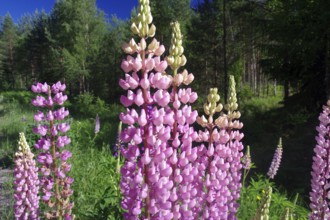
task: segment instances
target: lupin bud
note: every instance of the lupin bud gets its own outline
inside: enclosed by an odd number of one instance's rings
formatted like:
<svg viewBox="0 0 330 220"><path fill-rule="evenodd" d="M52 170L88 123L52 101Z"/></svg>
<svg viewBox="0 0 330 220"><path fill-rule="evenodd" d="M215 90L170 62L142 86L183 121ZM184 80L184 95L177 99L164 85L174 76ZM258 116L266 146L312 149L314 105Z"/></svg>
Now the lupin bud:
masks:
<svg viewBox="0 0 330 220"><path fill-rule="evenodd" d="M152 24L149 28L149 26L152 22L153 18L151 13L150 10L149 1L141 0L139 0L139 4L137 17L133 19L133 21L131 27L131 31L135 34L142 38L151 37L155 36L156 27Z"/></svg>
<svg viewBox="0 0 330 220"><path fill-rule="evenodd" d="M167 57L166 58L167 61L169 66L174 70L174 75L176 75L176 72L180 67L185 65L187 60L185 56L183 55L184 49L182 45L182 40L183 36L182 36L180 28L180 24L177 22L172 22L171 24L172 30L172 34L171 45L169 51L169 56Z"/></svg>
<svg viewBox="0 0 330 220"><path fill-rule="evenodd" d="M152 24L149 29L148 34L149 37L154 37L154 36L156 32L156 28L154 24Z"/></svg>
<svg viewBox="0 0 330 220"><path fill-rule="evenodd" d="M134 22L133 24L132 22L131 29L131 30L134 34L139 35L140 31Z"/></svg>
<svg viewBox="0 0 330 220"><path fill-rule="evenodd" d="M232 119L237 119L233 116L237 116L232 113L237 110L238 107L236 93L235 85L236 87L235 79L233 75L230 75L229 78L229 94L228 98L227 103L225 106L225 108L228 112L228 117Z"/></svg>
<svg viewBox="0 0 330 220"><path fill-rule="evenodd" d="M218 89L216 88L212 88L211 87L210 92L207 98L208 102L208 108L209 114L207 115L213 116L216 112L220 112L221 111L223 107L221 103L218 104L216 103L220 101L220 95L218 93ZM205 113L207 114L206 111Z"/></svg>

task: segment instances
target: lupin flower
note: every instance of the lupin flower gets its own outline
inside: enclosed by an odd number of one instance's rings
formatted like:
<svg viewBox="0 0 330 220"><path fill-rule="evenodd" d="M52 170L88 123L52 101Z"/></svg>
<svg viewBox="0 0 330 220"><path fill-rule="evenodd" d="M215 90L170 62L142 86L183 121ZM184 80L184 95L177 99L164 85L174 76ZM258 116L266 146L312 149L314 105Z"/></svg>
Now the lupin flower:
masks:
<svg viewBox="0 0 330 220"><path fill-rule="evenodd" d="M293 220L294 219L290 208L286 208L285 211L284 215L283 216L282 220Z"/></svg>
<svg viewBox="0 0 330 220"><path fill-rule="evenodd" d="M247 150L245 154L242 159L242 168L246 170L250 170L251 166L251 158L250 151L250 147L248 144L247 149Z"/></svg>
<svg viewBox="0 0 330 220"><path fill-rule="evenodd" d="M265 193L262 199L260 206L257 211L255 216L254 216L253 220L269 220L269 210L271 202L272 192L272 188L270 185L265 192Z"/></svg>
<svg viewBox="0 0 330 220"><path fill-rule="evenodd" d="M198 149L191 146L197 137L197 134L191 125L195 122L198 115L197 111L192 109L188 104L196 102L197 97L197 93L193 92L190 88L183 89L178 87L182 84L188 85L193 81L194 76L186 70L179 72L179 68L183 67L186 63L186 59L183 53L184 49L182 45L182 36L179 22L175 22L171 24L172 30L171 47L170 45L169 55L166 59L168 64L173 71L173 77L171 98L173 105L172 114L169 118L174 119L167 122L171 125L172 157L166 162L171 166L168 169L172 170L172 174L169 179L174 182L174 186L170 190L170 196L171 211L174 219L197 219L200 212L200 206L197 205L202 201L202 191L201 174L203 173L198 171L198 164L196 161L198 157Z"/></svg>
<svg viewBox="0 0 330 220"><path fill-rule="evenodd" d="M167 89L171 82L171 78L153 72L156 71L165 71L167 63L161 60L159 56L164 52L163 46L158 43L155 39L147 46L146 38L151 37L155 34L155 27L152 23L152 17L148 0L139 0L138 15L133 21L131 28L132 32L142 38L138 44L133 38L129 43L123 45L123 50L128 54L127 59L122 62L121 66L125 73L125 79L121 79L119 83L122 88L127 91L127 96L121 96L120 101L127 108L126 113L121 113L120 118L123 124L129 126L120 133L120 142L126 145L120 148L121 153L126 160L124 164L121 168L121 180L120 187L123 194L122 207L128 212L124 214L124 219L138 219L140 215L148 219L152 216L159 216L159 212L165 213L158 207L154 207L155 199L160 199L153 196L153 186L164 187L156 184L158 180L155 176L159 173L158 168L163 158L162 149L167 146L163 143L167 138L166 133L169 129L163 126L163 119L165 111L162 107L166 107L170 100L170 96L166 89ZM151 163L151 153L159 155L159 159ZM151 87L157 89L153 95L151 92ZM133 107L137 105L137 110ZM157 136L162 137L157 140ZM158 152L155 151L157 145Z"/></svg>
<svg viewBox="0 0 330 220"><path fill-rule="evenodd" d="M23 132L19 134L20 137L18 143L19 148L15 154L14 183L14 197L15 201L14 210L15 219L20 220L39 219L39 202L40 198L38 194L39 189L38 168L36 167L36 163L34 159L34 155L31 151L27 143Z"/></svg>
<svg viewBox="0 0 330 220"><path fill-rule="evenodd" d="M75 219L71 212L73 205L69 200L69 198L73 193L71 186L73 179L66 174L71 170L71 166L67 161L72 155L70 151L62 149L71 142L70 138L64 134L71 128L69 124L61 121L68 117L69 112L63 107L56 109L56 105L62 106L67 99L67 96L63 94L66 87L65 84L58 82L49 87L46 82L45 84L38 83L32 86L32 91L40 94L36 99L32 100L32 104L45 109L44 111L37 111L34 118L37 123L36 127L33 128L33 132L41 136L35 145L35 149L39 150L38 161L41 165L40 169L41 173L40 183L41 181L42 201L49 206L45 213L45 219L64 219L66 220Z"/></svg>
<svg viewBox="0 0 330 220"><path fill-rule="evenodd" d="M311 171L312 178L311 182L310 203L311 212L309 216L309 220L326 219L330 219L329 200L329 187L330 183L329 178L330 173L329 166L330 162L329 151L330 145L329 141L330 129L330 99L324 107L319 117L320 125L315 129L318 131L318 135L316 138L317 143L314 149L315 154L313 158L312 173Z"/></svg>
<svg viewBox="0 0 330 220"><path fill-rule="evenodd" d="M283 151L282 144L282 140L280 137L278 145L274 154L273 159L271 163L270 167L267 173L267 175L270 177L268 178L274 179L275 175L276 175L280 165L282 157Z"/></svg>

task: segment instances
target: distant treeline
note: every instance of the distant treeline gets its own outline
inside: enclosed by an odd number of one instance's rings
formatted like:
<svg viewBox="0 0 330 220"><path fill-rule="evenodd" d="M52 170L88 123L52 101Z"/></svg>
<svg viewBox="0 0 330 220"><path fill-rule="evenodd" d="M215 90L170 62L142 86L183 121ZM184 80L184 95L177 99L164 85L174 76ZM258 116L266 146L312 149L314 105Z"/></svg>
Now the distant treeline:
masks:
<svg viewBox="0 0 330 220"><path fill-rule="evenodd" d="M266 96L276 93L276 83L283 85L285 98L294 93L310 101L312 106L316 106L323 102L330 93L330 1L292 0L231 0L202 0L193 5L190 0L150 0L154 22L157 28L156 38L168 48L170 43L170 21L179 21L184 34L184 45L188 71L194 73L196 80L191 86L202 96L212 87L218 87L226 97L227 80L229 73L235 76L240 94L243 98L248 94ZM36 81L55 82L59 80L64 81L69 86L68 90L72 95L89 92L110 102L118 102L120 93L117 80L124 74L119 65L124 56L120 46L132 37L130 33L130 21L123 21L114 17L107 19L102 11L98 9L94 0L61 0L56 2L50 13L38 12L32 15L28 14L23 15L18 23L14 23L9 13L0 18L0 90L27 89Z"/></svg>

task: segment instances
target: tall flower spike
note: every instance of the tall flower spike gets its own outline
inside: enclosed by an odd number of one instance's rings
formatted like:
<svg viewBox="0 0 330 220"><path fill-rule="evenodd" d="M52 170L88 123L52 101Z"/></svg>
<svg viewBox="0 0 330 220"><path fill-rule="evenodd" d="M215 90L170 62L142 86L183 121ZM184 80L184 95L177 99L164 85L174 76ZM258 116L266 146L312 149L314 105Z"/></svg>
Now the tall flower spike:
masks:
<svg viewBox="0 0 330 220"><path fill-rule="evenodd" d="M283 151L282 144L282 140L280 137L278 145L274 154L272 162L268 171L267 174L271 179L274 179L275 175L276 175L280 165L282 157Z"/></svg>
<svg viewBox="0 0 330 220"><path fill-rule="evenodd" d="M269 210L271 202L272 192L272 188L273 187L269 186L266 191L264 196L261 202L259 209L258 209L256 214L253 220L269 220Z"/></svg>
<svg viewBox="0 0 330 220"><path fill-rule="evenodd" d="M293 216L290 208L287 207L285 210L285 212L282 218L282 220L293 220Z"/></svg>
<svg viewBox="0 0 330 220"><path fill-rule="evenodd" d="M180 24L177 22L172 22L171 25L172 29L172 33L171 44L169 51L169 56L167 57L166 58L168 64L172 69L174 72L174 76L176 73L176 72L180 67L185 65L187 60L186 61L186 57L183 55L184 49L182 45L182 40L183 36L182 36L180 28Z"/></svg>
<svg viewBox="0 0 330 220"><path fill-rule="evenodd" d="M32 90L36 93L43 93L31 102L35 103L38 98L39 102L39 107L44 108L44 111L38 111L34 117L35 121L37 122L37 126L33 129L34 133L39 134L41 137L34 146L39 152L38 159L41 173L40 178L42 197L42 201L48 206L45 210L45 219L61 219L70 220L75 218L72 212L73 203L68 199L73 193L71 186L73 179L67 175L71 168L71 164L69 164L67 160L73 155L69 150L63 150L64 146L69 144L72 140L64 134L71 128L68 123L62 122L69 113L64 107L55 110L57 105L62 106L68 97L62 93L66 88L65 84L58 82L49 87L45 82L44 84L38 83L32 86Z"/></svg>
<svg viewBox="0 0 330 220"><path fill-rule="evenodd" d="M167 61L173 61L170 66L173 71L173 82L172 86L171 99L173 103L172 113L170 117L168 116L171 132L171 143L166 151L172 152L172 155L167 162L170 166L164 169L165 172L161 171L161 178L166 176L166 172L172 171L172 173L169 178L169 182L174 182L173 186L168 192L170 196L169 201L171 205L171 211L174 219L198 219L199 208L197 204L201 203L202 186L201 182L202 176L202 172L197 172L198 166L196 162L197 157L197 148L193 148L192 145L197 135L192 126L195 121L198 114L196 110L193 110L189 104L194 102L197 98L197 92L192 92L191 88L180 88L181 84L189 85L193 80L193 74L188 74L188 70L183 70L183 73L178 73L178 69L186 63L183 53L182 38L179 22L171 23L172 29L172 39L169 53L171 58L167 57Z"/></svg>
<svg viewBox="0 0 330 220"><path fill-rule="evenodd" d="M164 217L169 218L171 214L166 197L170 188L170 184L168 175L172 172L165 160L171 155L171 151L166 151L170 128L168 124L165 124L164 120L173 121L171 111L167 109L170 101L170 95L167 90L172 84L172 77L165 74L167 66L167 62L161 58L165 48L155 39L151 39L149 45L146 38L154 36L156 27L152 23L152 17L150 11L149 0L139 0L138 13L137 17L133 21L131 30L141 38L137 44L133 40L123 45L124 51L129 54L125 60L124 59L121 66L125 74L125 78L120 80L119 84L123 89L127 90L127 96L121 96L121 103L126 107L126 112L120 113L120 119L124 125L124 129L121 133L120 138L123 145L120 150L122 155L125 159L123 166L120 168L121 178L120 188L123 195L122 206L125 211L124 219L145 219L162 218ZM166 183L167 187L163 187Z"/></svg>
<svg viewBox="0 0 330 220"><path fill-rule="evenodd" d="M24 133L20 133L19 136L18 146L18 150L15 154L14 183L14 196L15 200L14 211L15 219L21 220L26 219L39 219L39 202L40 198L38 194L39 189L38 168L36 167L36 163L34 159L34 155L31 151L27 143L25 138Z"/></svg>
<svg viewBox="0 0 330 220"><path fill-rule="evenodd" d="M135 34L142 38L153 37L155 34L156 28L153 23L151 24L153 19L151 13L149 4L149 0L139 0L138 13L136 18L134 18L131 27L131 31Z"/></svg>
<svg viewBox="0 0 330 220"><path fill-rule="evenodd" d="M330 142L329 138L330 134L330 100L328 100L327 105L323 106L323 110L319 117L320 125L315 129L318 131L318 135L316 138L317 143L314 149L315 156L313 158L312 173L311 171L312 178L311 183L310 202L311 200L310 207L312 212L310 213L309 218L310 220L325 219L330 219L330 212L328 199L329 193L329 187L330 183L329 179L330 171L329 167L330 165L330 156L329 154Z"/></svg>

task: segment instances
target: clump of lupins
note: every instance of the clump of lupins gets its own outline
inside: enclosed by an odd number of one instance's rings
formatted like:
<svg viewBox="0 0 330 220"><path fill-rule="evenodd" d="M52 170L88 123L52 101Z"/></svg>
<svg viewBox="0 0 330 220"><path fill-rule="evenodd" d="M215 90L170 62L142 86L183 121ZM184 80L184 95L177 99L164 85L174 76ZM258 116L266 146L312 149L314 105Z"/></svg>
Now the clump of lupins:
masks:
<svg viewBox="0 0 330 220"><path fill-rule="evenodd" d="M267 175L270 177L268 178L274 179L275 175L276 175L280 165L282 157L283 151L282 143L282 139L280 137L279 142L274 154L270 167L267 173Z"/></svg>
<svg viewBox="0 0 330 220"><path fill-rule="evenodd" d="M31 151L29 146L26 141L24 133L20 133L19 136L18 146L19 146L18 150L15 154L14 183L14 197L15 201L14 210L15 219L20 220L39 219L39 202L40 198L38 194L39 189L38 168L36 167L36 163L34 159L34 155Z"/></svg>
<svg viewBox="0 0 330 220"><path fill-rule="evenodd" d="M225 105L226 113L223 110L223 105L219 103L220 97L216 88L211 89L207 99L207 103L204 104L204 111L207 116L198 117L197 121L205 130L199 132L199 136L197 140L203 143L198 151L204 151L204 155L198 158L206 158L200 164L205 176L205 181L204 186L206 189L206 201L203 210L203 219L235 219L238 206L237 199L238 201L241 185L241 170L242 166L241 162L243 146L240 141L244 135L238 131L244 125L237 120L240 116L236 98L235 85L233 75L230 78L230 86L228 104ZM220 115L214 120L215 113Z"/></svg>
<svg viewBox="0 0 330 220"><path fill-rule="evenodd" d="M70 186L73 182L73 178L66 175L71 170L71 165L67 161L72 155L70 151L64 149L64 147L72 141L65 134L70 128L69 124L63 121L70 113L63 107L61 107L67 99L67 95L62 94L67 86L58 82L50 86L46 83L42 84L38 83L32 86L32 92L39 94L36 98L31 101L33 105L40 108L34 116L34 120L38 123L33 129L33 132L41 136L40 138L34 146L39 152L38 161L40 164L41 177L40 181L42 194L42 200L48 207L44 214L46 219L63 219L67 220L75 218L74 217L71 212L73 205L69 199L73 192Z"/></svg>
<svg viewBox="0 0 330 220"><path fill-rule="evenodd" d="M173 32L170 53L166 60L162 60L161 56L166 49L156 39L148 40L155 34L155 26L151 24L152 18L148 0L141 0L138 9L138 14L132 25L132 31L142 39L137 45L133 38L128 44L124 44L123 49L128 54L127 59L123 61L121 66L125 73L125 79L120 80L120 86L127 91L127 96L121 96L121 103L127 108L126 113L121 113L120 120L128 126L121 132L121 141L128 146L122 148L122 153L126 160L122 168L121 188L124 198L121 206L127 211L124 215L125 219L136 219L142 216L147 219L155 218L168 219L194 218L192 211L197 203L192 197L197 195L189 191L195 191L192 184L193 174L197 172L197 168L192 166L191 162L197 158L197 149L192 149L192 141L198 136L190 125L196 121L197 111L193 111L189 105L197 99L197 94L189 89L178 89L181 84L187 85L193 81L193 76L185 70L179 73L178 71L187 61L183 54L182 37L178 23L172 23ZM173 76L166 74L166 69L168 65L173 69ZM192 199L187 199L184 194Z"/></svg>
<svg viewBox="0 0 330 220"><path fill-rule="evenodd" d="M156 28L152 23L152 17L148 0L139 0L138 13L131 26L132 32L141 38L137 44L134 39L123 45L123 49L128 55L126 59L122 61L121 67L125 73L125 78L120 80L119 84L128 93L120 98L122 104L127 108L125 113L120 113L120 119L126 126L121 133L121 142L126 144L120 149L126 161L121 169L121 180L120 187L123 195L122 206L126 211L124 215L124 219L228 219L234 219L237 210L240 187L240 177L241 161L243 145L240 141L244 135L237 131L243 125L237 120L241 115L237 110L237 103L234 78L230 78L231 85L228 103L225 107L226 114L222 113L213 124L213 112L209 121L211 128L204 136L195 132L192 126L198 115L190 106L197 98L197 94L187 87L195 77L186 70L178 71L187 61L183 53L182 36L178 22L172 23L172 39L168 57L164 60L160 57L166 49L155 39L148 39L154 36ZM195 140L203 141L203 137L211 145L194 147L193 144ZM213 107L214 97L219 95L210 94L213 103L205 107L206 111L215 111ZM166 73L168 65L172 70L173 76ZM216 108L217 112L222 111L222 105ZM199 122L205 124L203 116Z"/></svg>
<svg viewBox="0 0 330 220"><path fill-rule="evenodd" d="M308 218L312 220L323 219L330 219L329 200L329 189L330 183L329 179L330 173L330 158L329 154L330 146L329 138L330 132L330 99L324 107L319 117L320 125L315 129L318 131L318 135L316 138L317 143L314 149L315 156L313 158L312 173L311 171L312 178L311 182L310 203L311 212Z"/></svg>

